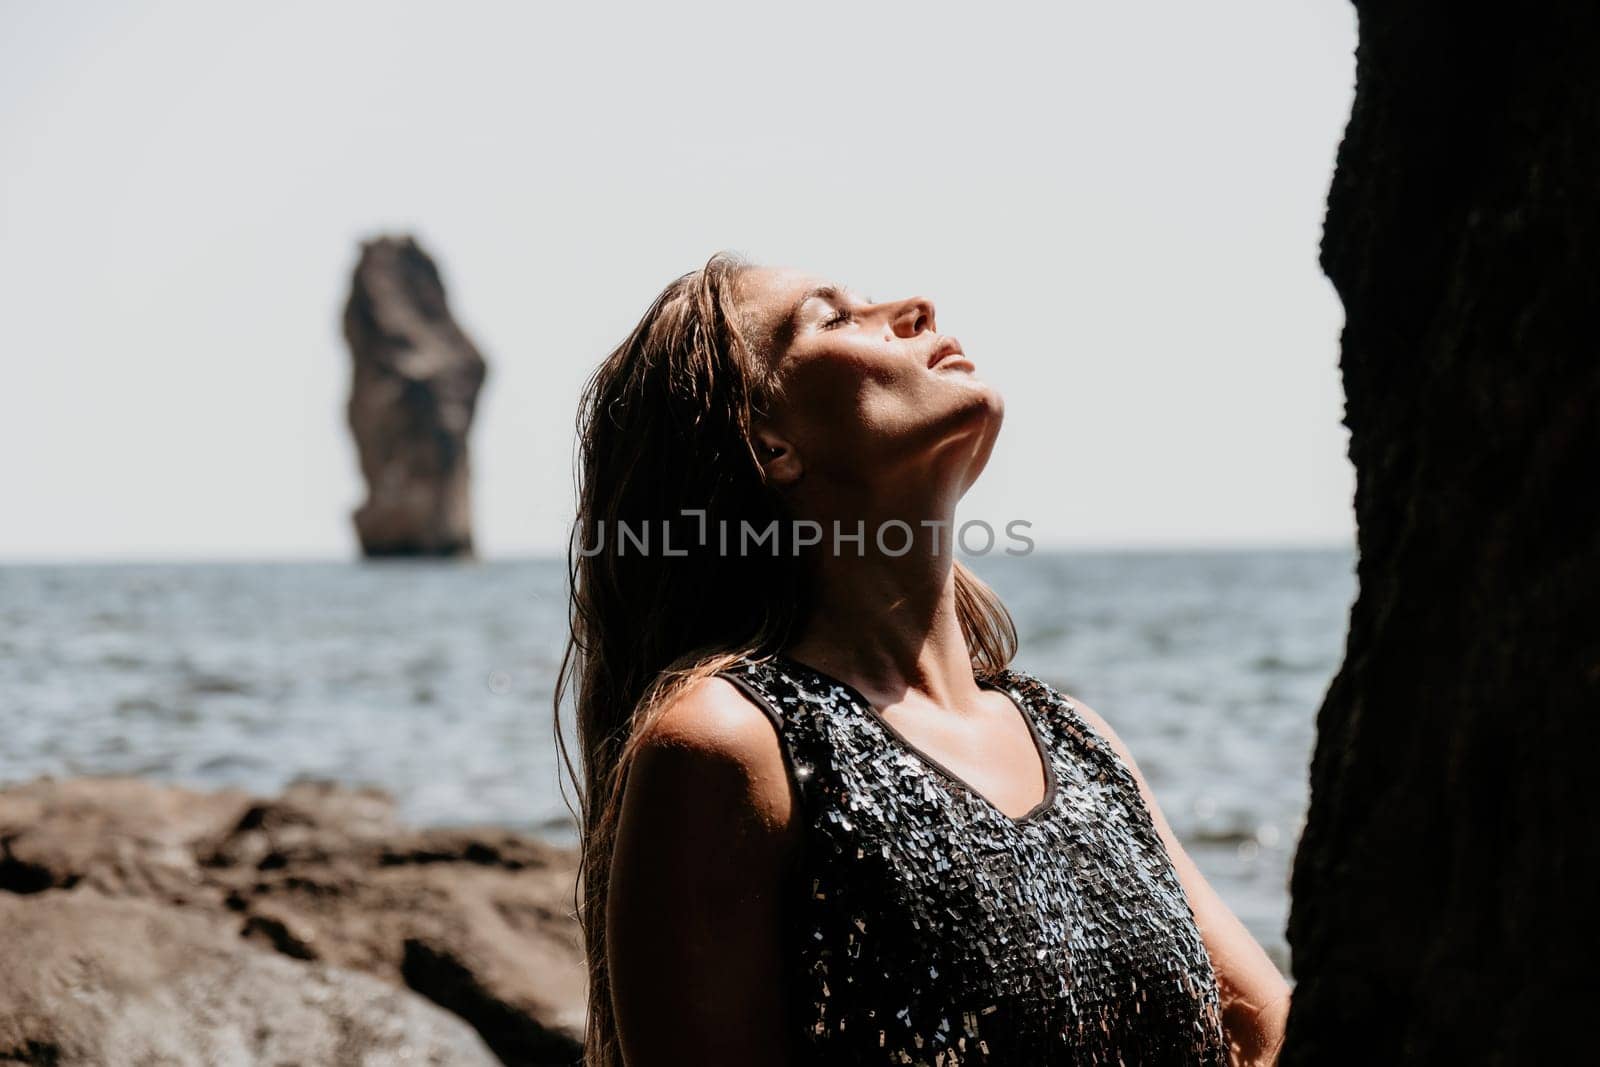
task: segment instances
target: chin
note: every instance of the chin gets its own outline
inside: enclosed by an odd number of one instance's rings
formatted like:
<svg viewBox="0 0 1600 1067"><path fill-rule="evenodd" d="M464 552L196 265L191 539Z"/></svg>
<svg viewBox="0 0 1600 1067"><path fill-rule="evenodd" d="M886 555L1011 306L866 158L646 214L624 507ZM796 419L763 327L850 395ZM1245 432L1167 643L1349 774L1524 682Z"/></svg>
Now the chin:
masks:
<svg viewBox="0 0 1600 1067"><path fill-rule="evenodd" d="M975 480L987 463L1004 420L1004 399L997 390L989 389L988 393L992 399L990 404L987 430L982 436L975 454L975 460L970 479Z"/></svg>
<svg viewBox="0 0 1600 1067"><path fill-rule="evenodd" d="M996 387L984 383L984 391L989 399L989 405L993 413L993 416L997 424L1004 419L1005 404L1003 396Z"/></svg>
<svg viewBox="0 0 1600 1067"><path fill-rule="evenodd" d="M1003 421L1005 412L1004 398L998 389L985 382L974 380L972 384L977 400L973 405L975 417L993 423L992 432L996 432Z"/></svg>
<svg viewBox="0 0 1600 1067"><path fill-rule="evenodd" d="M947 422L960 425L964 434L994 434L1003 420L1005 408L1004 399L997 388L979 379L963 375L952 397L947 394L949 406Z"/></svg>
<svg viewBox="0 0 1600 1067"><path fill-rule="evenodd" d="M954 434L951 443L957 447L951 453L965 469L962 475L963 491L975 481L986 465L1004 420L1004 400L999 391L985 383L973 383L979 387L971 390L971 396L960 412L959 419L961 429Z"/></svg>

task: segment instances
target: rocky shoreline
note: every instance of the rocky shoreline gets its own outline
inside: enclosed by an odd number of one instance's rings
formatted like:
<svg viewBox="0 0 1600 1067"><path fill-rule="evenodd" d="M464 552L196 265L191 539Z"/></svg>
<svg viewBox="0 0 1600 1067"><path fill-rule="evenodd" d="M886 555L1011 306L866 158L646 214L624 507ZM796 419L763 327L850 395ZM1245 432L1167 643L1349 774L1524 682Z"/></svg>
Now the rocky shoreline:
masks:
<svg viewBox="0 0 1600 1067"><path fill-rule="evenodd" d="M77 1065L370 1065L407 1063L454 1066L571 1064L580 1056L585 986L580 939L573 913L576 853L498 828L411 829L396 822L392 799L378 790L299 782L273 798L236 791L198 792L137 778L39 779L0 790L0 1064Z"/></svg>

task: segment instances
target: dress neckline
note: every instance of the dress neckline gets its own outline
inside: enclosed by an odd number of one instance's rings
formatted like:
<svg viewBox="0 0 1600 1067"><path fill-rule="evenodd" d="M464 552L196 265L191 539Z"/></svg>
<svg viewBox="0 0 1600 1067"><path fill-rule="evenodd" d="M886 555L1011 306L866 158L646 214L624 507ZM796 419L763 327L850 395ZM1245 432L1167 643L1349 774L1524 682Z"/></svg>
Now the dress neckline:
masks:
<svg viewBox="0 0 1600 1067"><path fill-rule="evenodd" d="M908 753L950 783L954 788L978 801L1008 823L1021 826L1053 809L1058 787L1056 771L1049 751L1038 731L1030 704L1014 686L1000 684L977 673L973 679L981 687L1003 693L1015 707L1025 723L1045 780L1045 793L1034 806L1021 815L1011 815L999 807L993 800L939 760L918 747L887 719L877 707L852 685L820 669L780 651L774 654L776 658L826 681L842 690L861 707ZM1003 677L1007 672L1002 671L997 677Z"/></svg>

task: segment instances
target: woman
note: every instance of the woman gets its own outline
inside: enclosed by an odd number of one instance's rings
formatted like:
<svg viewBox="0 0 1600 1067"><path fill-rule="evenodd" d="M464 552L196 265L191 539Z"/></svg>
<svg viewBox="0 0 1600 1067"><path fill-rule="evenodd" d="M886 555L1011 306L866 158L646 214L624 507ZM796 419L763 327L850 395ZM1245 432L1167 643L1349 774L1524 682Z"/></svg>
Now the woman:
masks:
<svg viewBox="0 0 1600 1067"><path fill-rule="evenodd" d="M1270 1063L1281 1040L1290 989L1182 850L1121 739L1091 708L1009 665L1017 643L1010 618L994 595L953 557L955 505L984 467L1002 420L1002 402L921 298L876 303L803 273L757 267L724 253L671 284L591 379L581 412L580 507L572 551L572 634L555 703L575 684L581 756L582 914L591 979L586 1065Z"/></svg>

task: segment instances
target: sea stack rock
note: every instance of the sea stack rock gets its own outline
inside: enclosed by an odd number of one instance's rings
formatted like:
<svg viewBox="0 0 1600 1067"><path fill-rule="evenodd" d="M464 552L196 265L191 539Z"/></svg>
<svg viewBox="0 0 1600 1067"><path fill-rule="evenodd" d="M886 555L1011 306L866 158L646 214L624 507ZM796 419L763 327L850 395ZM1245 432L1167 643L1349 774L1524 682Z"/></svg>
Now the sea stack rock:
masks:
<svg viewBox="0 0 1600 1067"><path fill-rule="evenodd" d="M487 374L485 359L451 315L439 273L433 259L409 236L379 238L363 243L343 319L344 334L353 358L353 381L347 411L369 495L352 516L364 556L471 556L473 552L468 437L479 391Z"/></svg>

